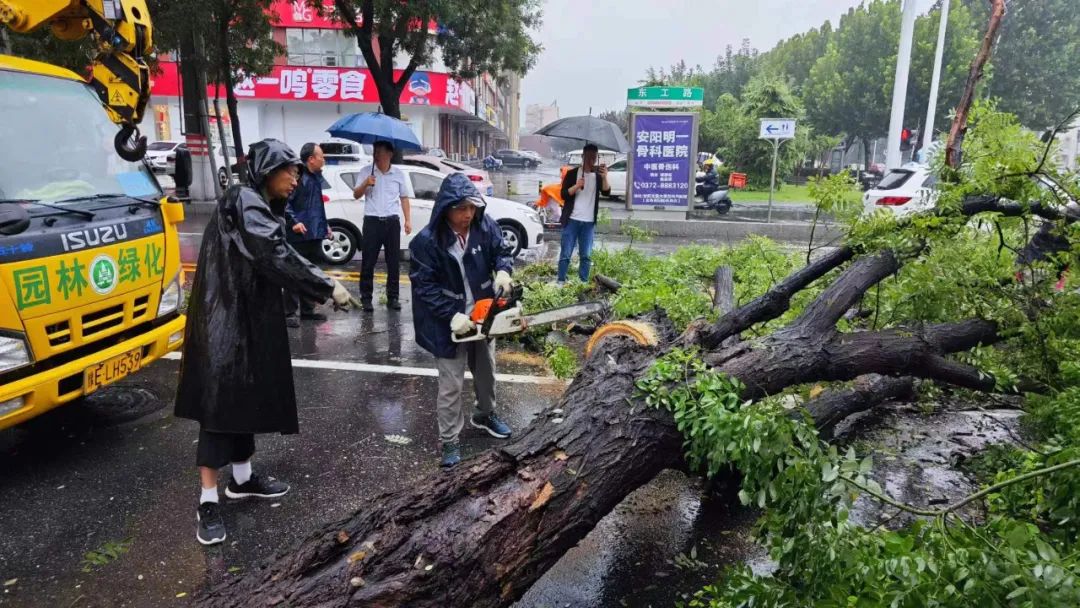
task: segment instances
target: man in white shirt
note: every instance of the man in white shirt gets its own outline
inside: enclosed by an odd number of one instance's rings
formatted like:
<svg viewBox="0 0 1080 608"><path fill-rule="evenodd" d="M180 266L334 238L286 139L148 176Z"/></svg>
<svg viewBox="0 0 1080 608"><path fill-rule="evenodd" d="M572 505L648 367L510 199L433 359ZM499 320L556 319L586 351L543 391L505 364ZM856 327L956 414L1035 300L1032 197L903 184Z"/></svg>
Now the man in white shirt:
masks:
<svg viewBox="0 0 1080 608"><path fill-rule="evenodd" d="M374 163L362 169L360 175L363 180L356 187L353 194L355 199L365 198L365 216L362 229L362 261L359 291L363 309L368 312L374 311L372 303L375 267L380 250L384 250L387 269L387 307L393 310L400 310L399 296L400 274L400 236L402 229L407 236L412 231L410 205L410 198L414 195L408 176L398 167L390 165L395 150L391 142L379 141L374 144L373 154Z"/></svg>
<svg viewBox="0 0 1080 608"><path fill-rule="evenodd" d="M579 254L579 277L582 282L588 282L590 273L594 231L599 209L600 194L610 195L606 165L597 165L598 147L590 144L583 147L583 166L567 171L562 183L561 193L564 203L561 220L561 247L558 268L558 282L562 284L566 281L571 260L576 244Z"/></svg>

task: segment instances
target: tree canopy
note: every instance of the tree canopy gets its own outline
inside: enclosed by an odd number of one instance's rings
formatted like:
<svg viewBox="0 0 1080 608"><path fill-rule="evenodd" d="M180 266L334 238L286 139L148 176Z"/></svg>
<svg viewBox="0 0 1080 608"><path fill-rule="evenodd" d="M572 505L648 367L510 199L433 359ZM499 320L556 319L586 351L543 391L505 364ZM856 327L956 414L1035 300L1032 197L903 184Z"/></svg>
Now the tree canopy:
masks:
<svg viewBox="0 0 1080 608"><path fill-rule="evenodd" d="M335 16L347 25L357 40L377 88L383 112L391 116L400 117L400 96L412 75L420 66L430 63L438 57L453 75L467 78L486 73L498 76L506 71L523 75L533 66L542 48L529 33L541 24L540 0L429 0L417 2L402 2L395 0L335 0ZM395 57L404 57L408 63L395 75ZM429 24L435 24L436 35L429 34ZM314 6L322 10L321 2L310 0Z"/></svg>

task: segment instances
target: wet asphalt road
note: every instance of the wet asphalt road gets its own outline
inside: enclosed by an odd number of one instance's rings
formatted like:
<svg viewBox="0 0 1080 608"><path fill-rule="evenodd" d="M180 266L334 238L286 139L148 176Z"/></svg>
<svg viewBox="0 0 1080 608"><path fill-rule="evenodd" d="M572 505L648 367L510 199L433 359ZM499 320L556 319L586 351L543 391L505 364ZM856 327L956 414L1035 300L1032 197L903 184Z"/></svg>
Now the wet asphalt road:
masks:
<svg viewBox="0 0 1080 608"><path fill-rule="evenodd" d="M223 545L207 549L195 542L195 509L199 488L194 459L197 424L170 415L180 362L164 359L78 404L62 407L23 426L0 433L0 606L57 607L184 606L198 591L242 572L299 542L315 526L363 508L383 492L402 487L438 470L434 362L414 343L407 280L401 285L404 310L399 313L380 307L371 315L328 312L330 321L289 330L293 359L304 361L295 370L302 434L294 436L259 435L253 469L294 483L291 493L273 501L224 502L229 538ZM668 606L715 579L719 566L755 553L741 538L752 515L702 501L697 483L671 471L630 497L534 586L517 607L565 607ZM548 376L542 360L506 343L499 348L498 410L513 428L522 429L538 412L560 399L565 384ZM461 436L466 456L497 445L499 441L468 427ZM182 261L196 261L199 221L183 226ZM673 560L693 549L701 566L676 567ZM387 439L394 434L408 439L404 446ZM355 263L340 270L355 273ZM344 282L355 290L355 278Z"/></svg>

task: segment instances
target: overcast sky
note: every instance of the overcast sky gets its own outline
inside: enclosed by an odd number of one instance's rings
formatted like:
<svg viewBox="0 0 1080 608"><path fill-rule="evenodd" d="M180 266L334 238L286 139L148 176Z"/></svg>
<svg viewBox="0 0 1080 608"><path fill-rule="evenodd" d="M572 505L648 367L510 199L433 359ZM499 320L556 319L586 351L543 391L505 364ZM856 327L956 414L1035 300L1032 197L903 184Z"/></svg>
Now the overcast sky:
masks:
<svg viewBox="0 0 1080 608"><path fill-rule="evenodd" d="M544 23L538 37L545 48L536 65L523 81L522 100L522 124L526 106L533 103L550 103L557 99L561 116L579 115L624 108L626 89L637 85L648 67L665 68L683 58L690 65L699 64L708 69L729 44L738 47L744 38L749 38L752 46L764 51L773 47L776 42L831 20L835 27L841 15L861 0L544 0ZM918 0L923 11L930 6L934 0Z"/></svg>

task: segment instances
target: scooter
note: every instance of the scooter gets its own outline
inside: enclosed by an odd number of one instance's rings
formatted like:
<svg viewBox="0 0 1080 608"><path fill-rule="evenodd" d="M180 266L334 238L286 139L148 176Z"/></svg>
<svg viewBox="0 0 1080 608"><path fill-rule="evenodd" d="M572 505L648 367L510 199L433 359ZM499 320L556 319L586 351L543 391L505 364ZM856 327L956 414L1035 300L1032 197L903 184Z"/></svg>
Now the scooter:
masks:
<svg viewBox="0 0 1080 608"><path fill-rule="evenodd" d="M720 215L728 214L733 204L729 196L729 189L726 187L722 187L705 196L703 201L695 203L694 208L697 210L714 210Z"/></svg>

